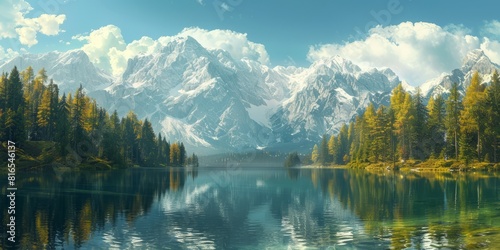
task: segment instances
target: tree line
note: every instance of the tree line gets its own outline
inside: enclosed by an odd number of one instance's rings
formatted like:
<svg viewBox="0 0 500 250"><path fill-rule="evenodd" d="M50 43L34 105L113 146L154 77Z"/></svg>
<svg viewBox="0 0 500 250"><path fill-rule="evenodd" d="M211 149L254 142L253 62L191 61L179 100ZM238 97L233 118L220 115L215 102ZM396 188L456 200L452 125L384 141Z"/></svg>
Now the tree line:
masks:
<svg viewBox="0 0 500 250"><path fill-rule="evenodd" d="M3 73L0 78L0 140L4 141L8 140L13 141L21 148L29 141L48 141L55 142L60 157L76 156L83 161L93 158L105 159L118 166L129 166L133 165L148 166L180 166L191 165L198 166L198 157L194 154L188 157L183 142L170 143L159 132L156 136L149 119L141 120L131 111L124 117L120 118L115 110L111 115L103 108L98 106L95 100L86 95L81 84L74 94L64 94L60 97L58 87L52 80L48 81L47 72L42 68L36 76L31 66L20 73L15 66L10 73Z"/></svg>
<svg viewBox="0 0 500 250"><path fill-rule="evenodd" d="M498 163L500 159L499 151L500 141L500 82L498 72L494 71L489 84L484 84L478 72L474 73L464 95L460 93L458 84L453 82L447 98L442 95L437 95L430 98L426 105L420 89L413 95L404 90L401 84L393 90L389 106L380 105L377 109L372 103L368 106L363 114L359 115L348 125L344 124L337 135L328 136L324 135L320 143L314 146L310 157L313 162L325 165L330 164L368 163L405 161L410 159L423 160L434 158L461 160L468 164L472 162L491 162Z"/></svg>

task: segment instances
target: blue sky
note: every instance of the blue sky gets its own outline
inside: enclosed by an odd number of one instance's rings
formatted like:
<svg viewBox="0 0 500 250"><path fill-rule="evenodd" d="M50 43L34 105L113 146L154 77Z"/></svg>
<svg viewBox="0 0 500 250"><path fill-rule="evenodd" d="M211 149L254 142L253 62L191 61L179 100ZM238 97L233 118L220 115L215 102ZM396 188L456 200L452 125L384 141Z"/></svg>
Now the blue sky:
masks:
<svg viewBox="0 0 500 250"><path fill-rule="evenodd" d="M357 55L353 50L363 51L368 50L370 45L367 41L374 33L400 32L401 29L388 29L406 22L413 24L421 22L435 25L423 27L409 25L405 29L420 32L442 32L451 35L449 39L453 40L455 34L466 40L466 35L478 38L477 42L468 42L464 48L486 48L492 50L491 57L495 57L494 53L500 33L495 31L500 25L497 21L500 7L500 3L493 1L483 1L473 4L467 1L385 0L381 1L331 0L301 1L279 0L169 0L162 1L78 0L1 0L0 7L8 14L10 6L11 15L4 14L0 19L0 60L25 52L39 53L55 50L63 51L80 48L89 42L88 36L91 32L110 25L118 29L124 44L119 50L124 50L124 46L145 36L155 40L161 37L175 36L188 27L197 27L208 32L217 29L246 34L246 39L250 42L264 45L271 65L292 65L305 66L329 53L337 53L362 65L380 67L383 62L371 63L371 57ZM418 82L417 72L409 73L407 68L395 69L411 81ZM458 62L443 66L436 71L442 71L457 66ZM102 55L94 55L97 60L103 65L110 62L103 62ZM356 41L366 42L366 47L354 46ZM385 35L387 40L398 43L397 38ZM417 45L416 50L430 47ZM396 61L386 66L398 65ZM20 12L23 20L18 21ZM372 30L376 25L380 25L378 29ZM218 39L232 39L222 36ZM36 33L36 43L32 37ZM481 47L487 41L489 45ZM428 52L436 53L436 49ZM86 50L91 51L90 45ZM388 55L396 53L392 51Z"/></svg>

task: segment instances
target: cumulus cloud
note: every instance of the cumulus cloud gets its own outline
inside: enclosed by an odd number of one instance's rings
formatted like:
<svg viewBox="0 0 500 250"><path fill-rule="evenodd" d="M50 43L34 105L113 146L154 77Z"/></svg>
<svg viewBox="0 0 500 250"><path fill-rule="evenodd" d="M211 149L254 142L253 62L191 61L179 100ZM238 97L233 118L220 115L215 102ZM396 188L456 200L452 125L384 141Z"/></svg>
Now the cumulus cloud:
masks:
<svg viewBox="0 0 500 250"><path fill-rule="evenodd" d="M42 14L41 16L36 19L38 24L40 25L40 32L45 35L57 35L61 30L60 31L60 26L65 20L65 15L54 15Z"/></svg>
<svg viewBox="0 0 500 250"><path fill-rule="evenodd" d="M74 39L86 42L81 49L88 55L90 60L97 66L107 71L111 71L111 66L109 53L112 49L123 50L127 47L119 28L113 25L108 25L92 31L88 36L78 35L73 37Z"/></svg>
<svg viewBox="0 0 500 250"><path fill-rule="evenodd" d="M197 40L202 46L208 49L220 49L228 51L235 59L247 58L258 61L264 64L269 64L269 56L264 45L249 41L246 33L240 33L228 30L221 30L219 29L208 31L204 29L196 28L186 28L175 37L185 37L190 36Z"/></svg>
<svg viewBox="0 0 500 250"><path fill-rule="evenodd" d="M388 67L392 69L403 79L409 81L412 85L417 85L442 73L460 67L464 56L470 51L481 47L481 39L466 33L471 32L461 26L448 26L444 28L434 24L421 22L415 23L405 22L398 25L384 27L378 26L370 30L366 39L342 44L330 44L311 46L307 57L311 61L329 58L336 55L344 57L363 67ZM487 48L492 48L491 43Z"/></svg>
<svg viewBox="0 0 500 250"><path fill-rule="evenodd" d="M145 36L138 40L135 40L126 46L126 48L122 50L116 47L110 49L108 55L110 58L110 64L113 74L118 75L124 72L126 68L128 60L129 59L141 54L151 54L156 51L158 51L160 47L160 42L156 41L149 37Z"/></svg>
<svg viewBox="0 0 500 250"><path fill-rule="evenodd" d="M59 34L61 32L60 25L64 23L66 16L64 15L53 15L43 14L37 17L31 18L24 17L33 9L30 4L23 0L7 0L0 3L0 8L2 11L2 15L0 18L0 39L5 38L18 38L21 44L29 46L37 44L38 42L36 38L38 33L51 36Z"/></svg>
<svg viewBox="0 0 500 250"><path fill-rule="evenodd" d="M177 38L190 36L195 39L204 47L210 50L221 49L227 51L234 58L238 60L245 58L258 61L264 64L269 64L269 57L264 45L249 41L246 34L239 33L227 30L212 30L210 31L198 28L187 28L183 30L178 34L173 36L163 36L155 40L145 36L139 39L126 44L122 36L119 28L113 25L109 25L93 31L88 35L75 35L72 39L86 42L82 49L86 52L93 63L102 68L111 72L115 75L119 75L123 73L126 68L128 59L132 58L138 55L143 54L148 55L160 50L161 48Z"/></svg>
<svg viewBox="0 0 500 250"><path fill-rule="evenodd" d="M18 23L23 21L25 14L29 13L32 9L29 3L22 0L8 0L4 1L0 1L0 8L2 11L2 15L0 15L0 38L16 38L16 33L15 29L18 27Z"/></svg>
<svg viewBox="0 0 500 250"><path fill-rule="evenodd" d="M36 39L37 35L37 31L31 27L24 27L20 28L17 28L16 31L19 36L19 40L22 44L30 46L34 45L38 43L38 40Z"/></svg>

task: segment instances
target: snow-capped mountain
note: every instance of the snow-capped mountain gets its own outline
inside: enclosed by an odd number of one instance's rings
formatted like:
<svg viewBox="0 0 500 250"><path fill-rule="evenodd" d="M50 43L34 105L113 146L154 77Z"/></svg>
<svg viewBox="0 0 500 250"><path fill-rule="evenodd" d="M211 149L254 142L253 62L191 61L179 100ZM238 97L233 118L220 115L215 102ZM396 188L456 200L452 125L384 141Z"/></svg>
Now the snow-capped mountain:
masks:
<svg viewBox="0 0 500 250"><path fill-rule="evenodd" d="M465 57L461 68L453 70L451 73L444 73L437 77L428 81L420 86L422 93L426 98L440 94L447 95L451 87L454 82L458 83L460 91L464 91L469 84L473 74L477 71L482 77L483 82L489 82L493 71L500 68L500 66L494 63L480 50L473 50Z"/></svg>
<svg viewBox="0 0 500 250"><path fill-rule="evenodd" d="M120 110L134 109L140 119L146 117L171 140L181 140L190 146L200 150L204 148L220 150L232 149L239 150L265 146L258 139L257 134L270 132L269 118L273 112L289 94L286 75L250 60L235 61L227 52L219 50L210 51L202 47L194 38L177 38L156 54L139 56L129 60L127 68L120 81L106 89L115 103L108 108Z"/></svg>
<svg viewBox="0 0 500 250"><path fill-rule="evenodd" d="M355 115L360 113L369 103L388 104L391 90L400 82L398 77L389 69L380 70L374 69L367 71L362 70L351 62L337 56L330 59L316 62L309 68L300 74L302 87L283 103L279 110L272 116L272 130L277 144L291 144L292 146L316 143L322 134L335 134L343 124L349 122Z"/></svg>
<svg viewBox="0 0 500 250"><path fill-rule="evenodd" d="M34 69L36 75L41 68L45 68L47 74L58 86L61 93L73 93L81 84L88 93L108 86L113 82L113 78L100 69L94 66L85 52L78 50L72 50L65 52L51 52L43 54L26 54L18 56L7 62L0 65L0 72L10 72L15 65L20 71L30 66Z"/></svg>
<svg viewBox="0 0 500 250"><path fill-rule="evenodd" d="M203 148L214 148L220 150L239 150L268 147L279 148L284 144L291 145L308 145L324 133L332 133L337 131L343 123L348 122L370 102L387 103L391 89L400 81L390 69L364 71L350 61L337 57L315 63L310 68L280 67L271 68L250 60L235 60L226 52L218 50L210 51L202 47L195 39L187 37L175 40L166 46L158 53L136 57L130 60L121 80L106 90L113 96L110 100L119 100L110 108L120 110L119 106L131 107L141 118L148 117L170 140L183 140L192 147Z"/></svg>
<svg viewBox="0 0 500 250"><path fill-rule="evenodd" d="M137 56L129 60L125 71L117 80L94 66L83 51L53 52L37 55L24 54L1 65L0 70L9 72L15 64L21 70L30 65L37 71L44 66L50 78L60 85L61 92L74 92L81 83L88 94L109 111L117 110L122 117L132 109L140 119L148 118L153 124L155 131L159 131L171 141L182 140L190 151L201 153L210 153L262 148L308 151L321 135L336 133L342 124L350 121L370 103L385 104L389 102L391 90L401 81L391 69L374 69L364 70L347 60L338 56L315 62L308 68L276 66L272 68L249 59L236 60L227 51L206 49L191 37L175 39L154 53ZM461 67L450 74L444 74L422 85L421 90L426 97L448 91L453 81L459 82L463 88L470 80L472 73L476 71L487 77L496 66L480 50L469 53ZM413 92L415 88L403 81L403 85L406 90Z"/></svg>

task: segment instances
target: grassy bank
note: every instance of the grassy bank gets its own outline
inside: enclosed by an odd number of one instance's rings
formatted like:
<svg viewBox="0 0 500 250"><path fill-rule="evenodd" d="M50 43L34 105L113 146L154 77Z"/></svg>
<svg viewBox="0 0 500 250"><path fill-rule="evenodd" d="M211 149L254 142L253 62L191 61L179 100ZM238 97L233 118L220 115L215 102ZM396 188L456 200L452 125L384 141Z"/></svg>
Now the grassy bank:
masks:
<svg viewBox="0 0 500 250"><path fill-rule="evenodd" d="M449 160L437 159L430 159L425 161L411 160L403 162L395 162L397 163L390 162L368 163L350 163L347 165L351 168L366 169L385 169L389 170L396 169L403 171L435 172L463 171L500 171L500 164L498 163L472 162L468 164L462 161Z"/></svg>
<svg viewBox="0 0 500 250"><path fill-rule="evenodd" d="M65 156L62 156L57 149L57 145L55 142L39 141L30 141L24 143L22 148L16 148L15 159L16 171L34 171L55 168L63 168L85 170L83 169L94 170L104 170L116 168L118 167L103 159L92 157L88 157L84 158L77 155L69 154ZM7 145L5 141L0 147L0 172L7 172Z"/></svg>

